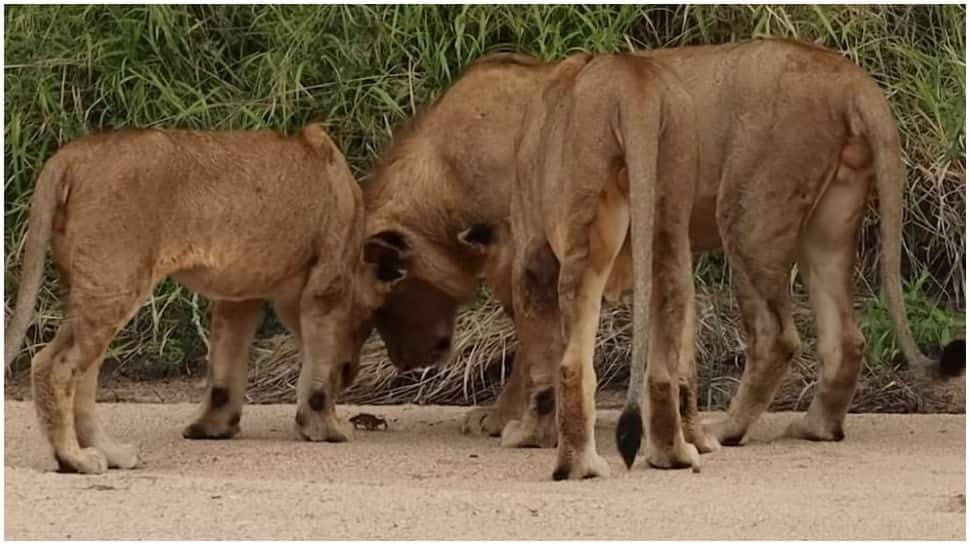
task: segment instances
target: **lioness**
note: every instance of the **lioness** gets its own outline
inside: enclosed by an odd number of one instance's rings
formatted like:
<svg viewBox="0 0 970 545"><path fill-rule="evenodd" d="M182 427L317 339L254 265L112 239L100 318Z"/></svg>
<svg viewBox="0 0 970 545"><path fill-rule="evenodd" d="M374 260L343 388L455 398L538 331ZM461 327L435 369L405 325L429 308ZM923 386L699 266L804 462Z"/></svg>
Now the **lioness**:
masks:
<svg viewBox="0 0 970 545"><path fill-rule="evenodd" d="M23 271L16 309L5 334L5 360L8 365L19 351L40 286L47 244L50 239L60 280L66 291L66 316L54 339L35 356L30 367L35 408L61 470L102 474L108 467L131 468L139 462L136 447L116 442L101 427L94 414L98 371L106 346L160 280L169 276L213 300L209 363L209 388L199 417L183 431L187 438L227 438L238 432L247 374L247 350L263 313L263 300L273 301L280 320L298 337L304 362L298 382L296 428L302 438L343 442L348 436L333 412L336 393L354 379L370 313L404 273L380 261L381 249L372 245L362 252L364 222L362 195L340 152L319 125L309 125L295 138L269 132L200 132L176 130L123 131L82 137L67 144L47 161L37 182L31 208Z"/></svg>
<svg viewBox="0 0 970 545"><path fill-rule="evenodd" d="M561 324L563 351L550 359L558 360L558 459L553 479L598 477L609 473L608 465L596 452L594 436L596 379L593 358L601 301L621 248L632 248L635 295L633 374L641 389L646 365L650 422L649 462L658 468L699 467L698 449L686 441L681 426L679 384L693 374L693 289L689 227L697 175L698 138L689 95L670 73L649 59L633 56L592 56L580 53L558 64L548 84L527 107L517 144L517 185L511 203L511 221L515 252L513 267L513 297L520 342L531 348L537 345L534 333ZM637 395L622 421L636 436L631 442L639 446L641 419ZM542 364L542 356L525 352L530 365ZM547 274L552 261L559 263L558 274ZM648 329L650 354L647 359Z"/></svg>
<svg viewBox="0 0 970 545"><path fill-rule="evenodd" d="M727 417L710 428L721 443L737 444L771 400L800 343L791 318L787 279L793 262L807 279L818 322L821 381L808 413L791 427L793 436L817 440L842 439L842 423L857 382L864 340L855 324L851 293L856 238L870 188L876 188L880 203L883 284L901 348L913 366L927 361L915 346L903 310L899 273L903 177L898 138L887 103L877 85L852 62L821 47L787 40L761 39L734 44L645 51L642 55L664 61L684 83L693 100L700 129L700 181L689 226L693 251L727 250L748 339L746 370ZM472 298L490 254L479 242L494 239L488 227L506 219L514 181L514 137L529 99L546 84L555 66L520 55L498 54L476 61L393 145L364 189L368 212L368 235L376 240L393 240L410 277L393 290L376 315L378 329L396 364L406 367L443 359L449 351L455 306ZM464 429L498 434L509 428L508 446L555 445L555 426L550 414L550 378L547 367L523 356L529 347L520 344L511 378L494 408L470 410ZM511 300L509 275L493 265L487 279L507 309ZM965 366L962 356L938 361L942 371L959 375Z"/></svg>

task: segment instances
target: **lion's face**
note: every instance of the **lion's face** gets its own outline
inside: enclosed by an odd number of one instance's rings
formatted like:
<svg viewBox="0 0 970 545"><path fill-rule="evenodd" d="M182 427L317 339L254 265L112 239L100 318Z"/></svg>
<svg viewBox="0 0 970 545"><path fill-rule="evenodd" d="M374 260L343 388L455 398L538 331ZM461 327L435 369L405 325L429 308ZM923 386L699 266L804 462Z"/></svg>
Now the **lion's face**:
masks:
<svg viewBox="0 0 970 545"><path fill-rule="evenodd" d="M409 253L401 238L386 234L370 238L365 244L364 257L357 278L353 321L363 333L361 344L375 325L383 340L392 362L400 371L438 365L446 361L451 352L451 340L459 301L409 271Z"/></svg>
<svg viewBox="0 0 970 545"><path fill-rule="evenodd" d="M421 279L412 277L404 281L388 295L382 307L375 313L374 322L387 349L389 357L396 367L402 370L439 365L448 360L452 350L453 331L459 302L431 284Z"/></svg>
<svg viewBox="0 0 970 545"><path fill-rule="evenodd" d="M460 284L464 297L457 297L441 286L445 279L430 280L410 271L408 277L389 291L374 315L374 323L387 349L391 361L401 370L440 365L450 360L453 350L454 328L459 307L473 297L479 280L486 280L501 303L511 309L511 290L508 280L511 263L511 249L510 229L507 222L503 221L496 225L474 224L457 235L458 244L449 252L430 257L426 252L421 257L462 263L478 274L464 282L453 283L451 287ZM389 240L393 249L393 262L396 267L408 270L416 257L399 231L393 237L384 232L370 241L386 247ZM438 272L442 268L429 268Z"/></svg>

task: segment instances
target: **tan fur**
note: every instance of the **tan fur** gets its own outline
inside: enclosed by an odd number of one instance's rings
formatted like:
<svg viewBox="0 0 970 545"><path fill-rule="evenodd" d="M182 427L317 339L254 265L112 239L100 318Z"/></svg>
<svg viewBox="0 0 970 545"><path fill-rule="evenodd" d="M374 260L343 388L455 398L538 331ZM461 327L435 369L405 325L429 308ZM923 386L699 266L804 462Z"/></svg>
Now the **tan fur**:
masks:
<svg viewBox="0 0 970 545"><path fill-rule="evenodd" d="M183 432L190 438L227 438L237 433L246 384L248 348L263 313L263 299L274 302L280 319L299 338L304 361L298 387L297 431L306 439L339 441L348 438L333 412L335 396L354 376L369 314L391 286L377 280L372 262L362 260L363 198L343 158L322 128L312 124L294 138L268 132L200 132L169 130L122 131L79 138L65 146L48 161L38 181L32 203L26 253L17 307L6 334L6 363L17 355L33 310L49 239L66 297L65 319L53 340L31 361L33 396L39 420L62 470L99 474L109 467L131 468L139 462L135 447L114 442L100 427L94 414L97 374L104 351L117 331L128 321L158 282L168 276L213 300L209 363L209 387L199 418Z"/></svg>
<svg viewBox="0 0 970 545"><path fill-rule="evenodd" d="M727 418L711 427L718 439L736 444L771 401L779 381L800 345L791 315L787 278L795 261L808 280L819 329L820 385L807 415L791 428L794 436L832 441L842 438L842 422L856 384L864 343L855 322L850 297L856 238L870 188L874 185L880 202L882 276L899 342L913 365L926 361L914 345L903 311L899 271L903 178L898 137L885 99L877 85L852 62L823 48L791 41L766 39L726 45L654 50L642 53L669 66L692 96L698 121L701 164L690 224L690 241L694 252L725 250L730 263L748 340L748 365ZM377 325L385 343L414 360L426 359L428 340L405 316L419 314L440 339L448 335L440 324L453 325L454 306L472 297L483 263L451 240L473 222L497 223L507 217L512 193L513 135L531 97L546 84L556 65L520 59L476 62L395 144L365 193L368 206L368 234L399 231L407 241L413 284L402 283L382 307L386 323ZM487 423L490 434L517 408L522 416L505 424L523 438L546 435L550 430L522 429L523 421L549 426L554 423L533 414L535 396L555 383L543 361L558 361L549 338L544 346L521 342L523 333L517 325L520 342L517 364L525 362L529 369L515 371L494 412L472 411L466 429ZM623 292L632 257L625 248L618 257L606 291L611 297Z"/></svg>

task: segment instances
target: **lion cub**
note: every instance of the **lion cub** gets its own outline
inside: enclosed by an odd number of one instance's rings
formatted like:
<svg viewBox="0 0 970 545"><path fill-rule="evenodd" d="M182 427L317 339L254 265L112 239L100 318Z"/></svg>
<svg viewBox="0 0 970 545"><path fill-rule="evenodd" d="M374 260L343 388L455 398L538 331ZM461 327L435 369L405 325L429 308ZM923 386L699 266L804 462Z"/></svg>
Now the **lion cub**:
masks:
<svg viewBox="0 0 970 545"><path fill-rule="evenodd" d="M131 468L139 462L136 447L115 442L94 417L97 378L104 351L115 334L131 318L157 283L168 276L213 300L207 394L197 419L182 432L186 438L229 438L238 432L247 374L248 348L263 314L264 300L272 301L279 318L300 341L303 364L298 383L296 430L306 440L346 441L348 434L335 417L335 396L356 374L361 344L368 333L370 313L405 272L389 264L378 246L363 246L363 197L341 153L319 125L309 125L292 138L267 131L201 132L178 130L129 130L82 137L66 145L47 161L37 182L30 213L23 270L16 310L6 332L5 362L9 365L20 349L40 287L48 240L66 296L65 318L53 340L34 357L31 366L33 397L38 416L61 470L100 474L110 467Z"/></svg>
<svg viewBox="0 0 970 545"><path fill-rule="evenodd" d="M552 477L556 480L609 475L609 466L597 452L594 434L596 378L593 357L602 299L634 287L633 357L630 392L618 429L618 445L628 467L633 462L644 431L640 407L641 397L646 397L650 415L648 461L662 468L699 468L699 449L688 439L697 426L685 421L678 402L696 375L693 358L694 324L689 223L697 180L698 142L691 100L680 81L659 63L633 56L576 54L561 62L527 108L516 142L517 185L511 203L513 303L517 335L530 366L531 397L537 400L536 416L557 419L557 463ZM534 440L525 431L545 428L529 422L511 421L502 432L503 445L518 445Z"/></svg>

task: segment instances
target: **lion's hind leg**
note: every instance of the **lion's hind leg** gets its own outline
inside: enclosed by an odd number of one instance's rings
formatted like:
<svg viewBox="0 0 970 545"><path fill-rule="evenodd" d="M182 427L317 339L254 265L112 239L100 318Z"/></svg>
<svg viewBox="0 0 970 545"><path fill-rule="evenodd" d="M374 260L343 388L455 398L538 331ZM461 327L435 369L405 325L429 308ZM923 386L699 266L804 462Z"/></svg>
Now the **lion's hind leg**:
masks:
<svg viewBox="0 0 970 545"><path fill-rule="evenodd" d="M687 222L689 209L679 210L663 198L657 208L656 234L653 241L633 240L634 244L653 244L653 261L650 272L637 270L635 274L652 274L653 282L650 299L649 340L646 354L634 357L647 356L647 400L649 404L649 439L647 460L652 467L667 469L691 468L699 470L699 449L709 452L714 449L713 444L699 426L696 407L696 371L694 367L695 322L692 260Z"/></svg>
<svg viewBox="0 0 970 545"><path fill-rule="evenodd" d="M679 404L682 430L686 441L694 445L700 454L716 452L720 447L716 438L704 429L700 417L697 400L698 390L697 372L694 347L696 335L696 314L694 301L690 300L686 306L687 315L685 325L682 329L678 375L679 383Z"/></svg>
<svg viewBox="0 0 970 545"><path fill-rule="evenodd" d="M788 267L776 267L770 271L756 271L737 260L730 259L736 297L741 308L742 320L747 339L746 362L740 386L731 402L726 417L707 426L708 431L714 435L722 445L735 446L740 444L751 426L769 406L782 379L800 348L800 339L792 316L790 299L788 295Z"/></svg>
<svg viewBox="0 0 970 545"><path fill-rule="evenodd" d="M137 309L140 298L147 293L147 289L108 296L80 297L75 293L71 294L67 315L54 340L33 359L31 368L32 388L35 408L42 428L52 446L61 471L102 474L110 465L125 466L137 463L137 455L133 461L130 449L109 439L96 423L93 409L97 376L103 354L112 338ZM98 447L98 443L111 447L109 452L102 452ZM83 410L75 413L77 404ZM86 383L80 385L82 377Z"/></svg>
<svg viewBox="0 0 970 545"><path fill-rule="evenodd" d="M820 380L818 388L806 414L787 430L788 435L809 440L838 441L844 437L843 422L855 390L862 365L865 341L856 321L853 306L852 288L857 236L861 226L869 187L865 173L856 172L843 166L820 201L809 221L800 242L799 270L807 285L816 321Z"/></svg>
<svg viewBox="0 0 970 545"><path fill-rule="evenodd" d="M59 471L94 474L103 473L108 469L108 463L104 455L95 448L90 447L82 449L78 442L73 412L75 370L69 367L78 358L68 351L73 351L74 336L70 323L64 323L52 341L33 357L31 365L32 396L40 427L53 448Z"/></svg>
<svg viewBox="0 0 970 545"><path fill-rule="evenodd" d="M105 456L109 468L130 469L136 467L139 462L138 450L135 445L118 442L105 431L98 420L96 414L96 396L100 364L95 364L90 366L78 382L74 408L75 414L75 423L79 444L82 449L92 447L98 450Z"/></svg>
<svg viewBox="0 0 970 545"><path fill-rule="evenodd" d="M565 239L573 246L565 249L559 281L559 304L562 314L565 349L560 367L558 419L559 431L557 464L553 476L554 480L608 476L609 470L608 464L596 451L594 432L596 376L593 363L595 343L603 295L614 262L621 249L630 225L629 203L615 185L609 183L600 197L593 223L588 226L569 225L570 236ZM588 248L576 247L583 244L584 238ZM578 233L581 229L589 232Z"/></svg>
<svg viewBox="0 0 970 545"><path fill-rule="evenodd" d="M756 160L752 157L770 157L770 150L761 150L768 155L757 155L751 149L749 154L741 154L728 167L733 174L722 183L718 200L717 223L731 271L733 288L739 306L746 339L746 358L741 383L730 404L726 417L708 425L707 429L726 447L741 444L751 426L770 405L783 378L800 349L801 341L793 319L790 292L790 273L797 256L797 243L803 220L808 216L811 199L792 199L794 188L808 193L823 182L808 167L795 171L784 161ZM791 188L783 192L777 188Z"/></svg>

